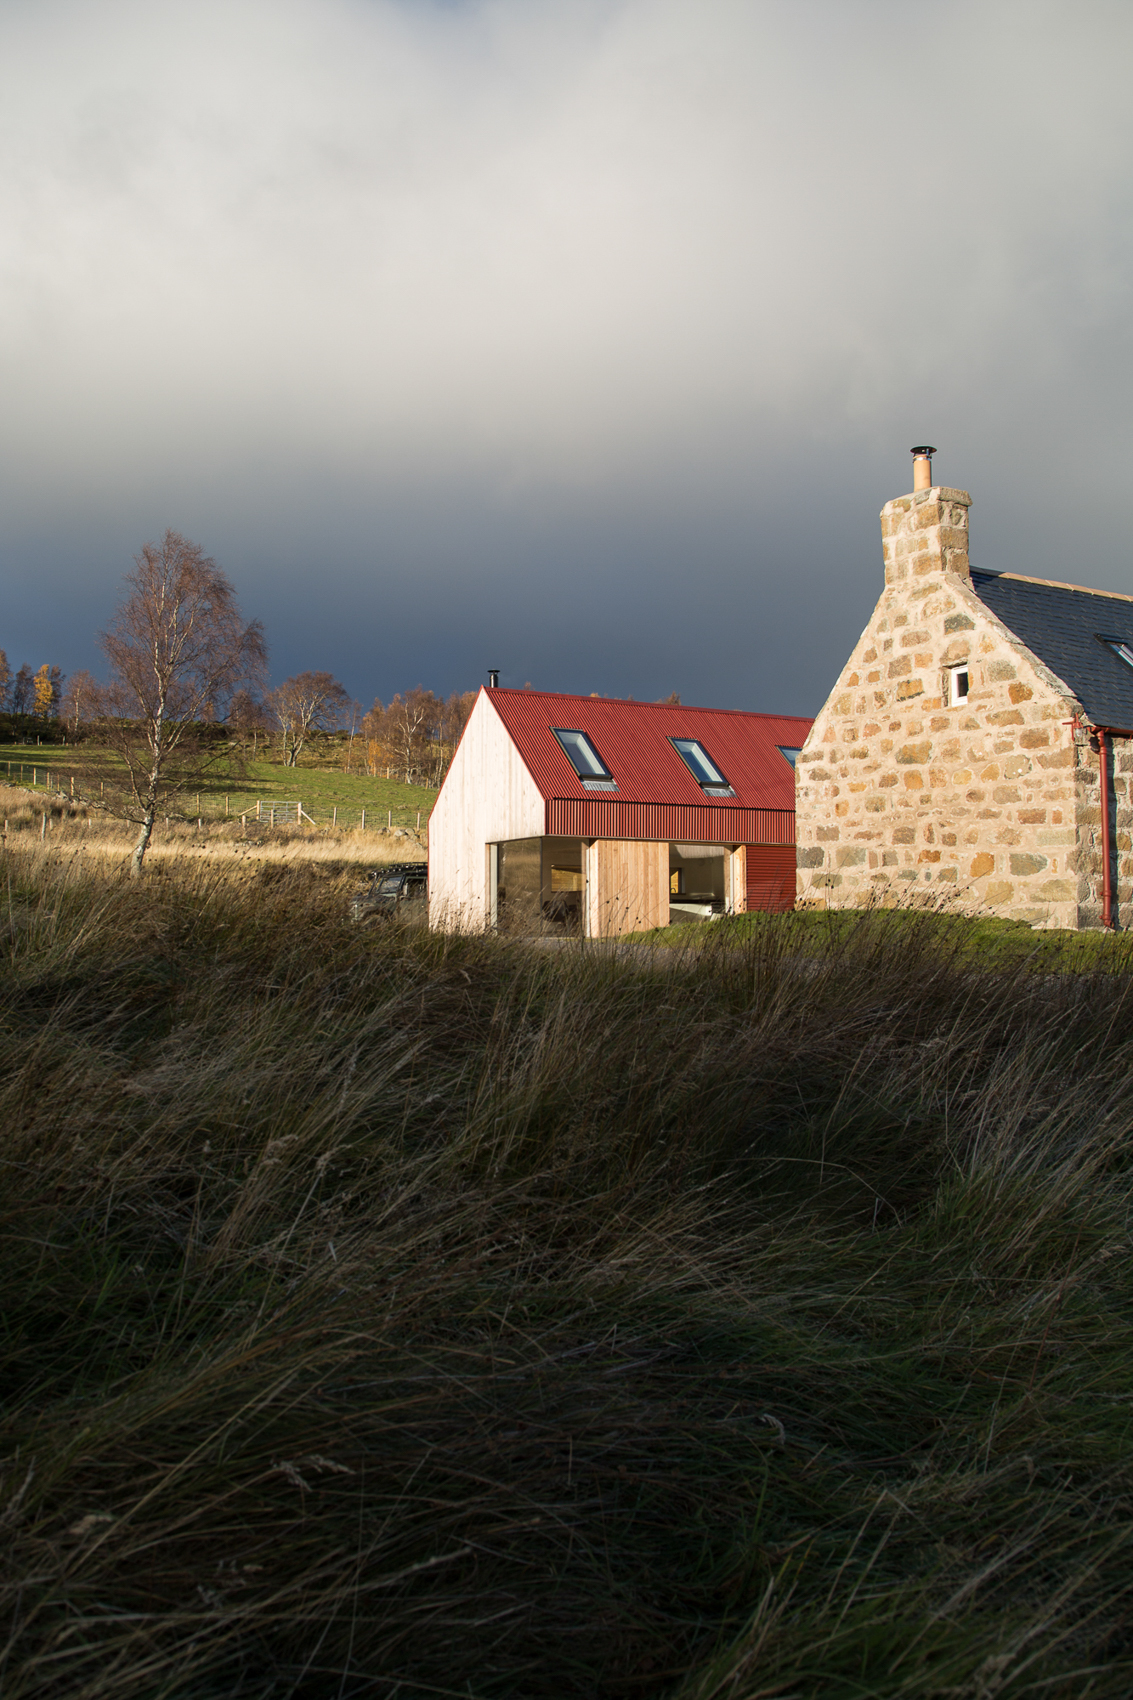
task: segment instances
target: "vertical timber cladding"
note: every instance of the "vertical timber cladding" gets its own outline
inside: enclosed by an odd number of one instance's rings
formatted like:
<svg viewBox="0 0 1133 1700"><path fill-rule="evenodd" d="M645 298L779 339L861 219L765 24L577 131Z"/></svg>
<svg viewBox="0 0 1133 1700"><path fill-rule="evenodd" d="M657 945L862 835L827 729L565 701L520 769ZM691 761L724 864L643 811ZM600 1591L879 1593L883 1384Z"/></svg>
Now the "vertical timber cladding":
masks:
<svg viewBox="0 0 1133 1700"><path fill-rule="evenodd" d="M794 908L796 883L796 857L795 846L763 845L746 845L746 907L748 911L759 910L780 913Z"/></svg>
<svg viewBox="0 0 1133 1700"><path fill-rule="evenodd" d="M586 931L590 937L608 938L669 925L669 843L598 839L585 847L586 903Z"/></svg>

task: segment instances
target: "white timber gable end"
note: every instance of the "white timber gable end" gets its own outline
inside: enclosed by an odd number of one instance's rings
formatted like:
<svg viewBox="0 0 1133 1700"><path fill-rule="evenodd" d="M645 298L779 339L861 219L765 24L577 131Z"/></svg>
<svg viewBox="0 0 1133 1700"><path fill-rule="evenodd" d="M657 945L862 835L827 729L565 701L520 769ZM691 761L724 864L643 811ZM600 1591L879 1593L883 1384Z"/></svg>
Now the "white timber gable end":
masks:
<svg viewBox="0 0 1133 1700"><path fill-rule="evenodd" d="M465 932L483 931L489 924L490 910L488 845L499 842L540 837L545 833L546 807L541 793L493 705L490 691L482 688L429 820L429 882L430 926Z"/></svg>

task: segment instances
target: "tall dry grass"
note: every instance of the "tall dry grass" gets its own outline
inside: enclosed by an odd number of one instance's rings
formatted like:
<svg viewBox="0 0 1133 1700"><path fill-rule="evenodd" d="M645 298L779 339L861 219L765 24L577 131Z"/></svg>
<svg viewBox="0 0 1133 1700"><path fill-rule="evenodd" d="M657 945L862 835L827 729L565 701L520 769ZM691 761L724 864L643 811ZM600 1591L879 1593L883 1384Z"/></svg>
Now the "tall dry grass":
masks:
<svg viewBox="0 0 1133 1700"><path fill-rule="evenodd" d="M926 916L776 917L682 955L561 950L347 925L337 884L297 866L234 882L208 864L133 883L45 848L6 854L0 896L3 1073L0 1301L4 1322L0 1687L5 1698L186 1696L857 1696L1126 1695L1133 1686L1129 1144L1133 1005L1124 946L1088 974L981 961L964 930Z"/></svg>
<svg viewBox="0 0 1133 1700"><path fill-rule="evenodd" d="M148 863L215 862L231 870L245 863L341 864L350 868L427 858L427 832L400 828L362 831L359 827L271 826L263 822L213 818L159 820L147 854ZM25 847L38 838L54 860L78 853L88 860L118 863L130 857L137 837L137 827L62 796L0 785L0 846Z"/></svg>

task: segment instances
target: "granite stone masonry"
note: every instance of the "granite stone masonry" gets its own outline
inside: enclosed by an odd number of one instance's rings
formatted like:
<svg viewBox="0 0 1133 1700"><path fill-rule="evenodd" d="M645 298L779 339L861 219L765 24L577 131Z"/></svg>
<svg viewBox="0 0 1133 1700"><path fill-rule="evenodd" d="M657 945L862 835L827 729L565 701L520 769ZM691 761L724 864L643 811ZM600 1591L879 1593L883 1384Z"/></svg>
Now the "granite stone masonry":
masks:
<svg viewBox="0 0 1133 1700"><path fill-rule="evenodd" d="M830 907L946 899L964 913L986 912L1044 927L1098 927L1102 917L1102 849L1097 724L1078 692L988 604L1009 602L1008 589L1039 619L1051 598L1027 586L1073 594L1080 613L1082 667L1116 668L1114 689L1125 689L1121 668L1133 673L1103 634L1116 625L1133 635L1133 600L1013 575L972 575L968 553L968 493L934 486L889 502L881 514L885 589L796 762L798 901ZM1133 924L1133 740L1116 738L1109 775L1113 918L1121 927Z"/></svg>

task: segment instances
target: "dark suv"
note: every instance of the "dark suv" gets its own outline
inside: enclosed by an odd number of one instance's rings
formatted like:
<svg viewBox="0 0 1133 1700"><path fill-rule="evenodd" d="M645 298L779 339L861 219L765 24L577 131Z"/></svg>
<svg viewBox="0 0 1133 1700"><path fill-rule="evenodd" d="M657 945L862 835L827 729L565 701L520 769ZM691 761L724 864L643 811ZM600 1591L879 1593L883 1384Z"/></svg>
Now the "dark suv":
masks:
<svg viewBox="0 0 1133 1700"><path fill-rule="evenodd" d="M425 920L427 908L427 862L392 864L370 872L370 886L351 900L350 914L353 921L361 923L382 917L399 916L406 920Z"/></svg>

